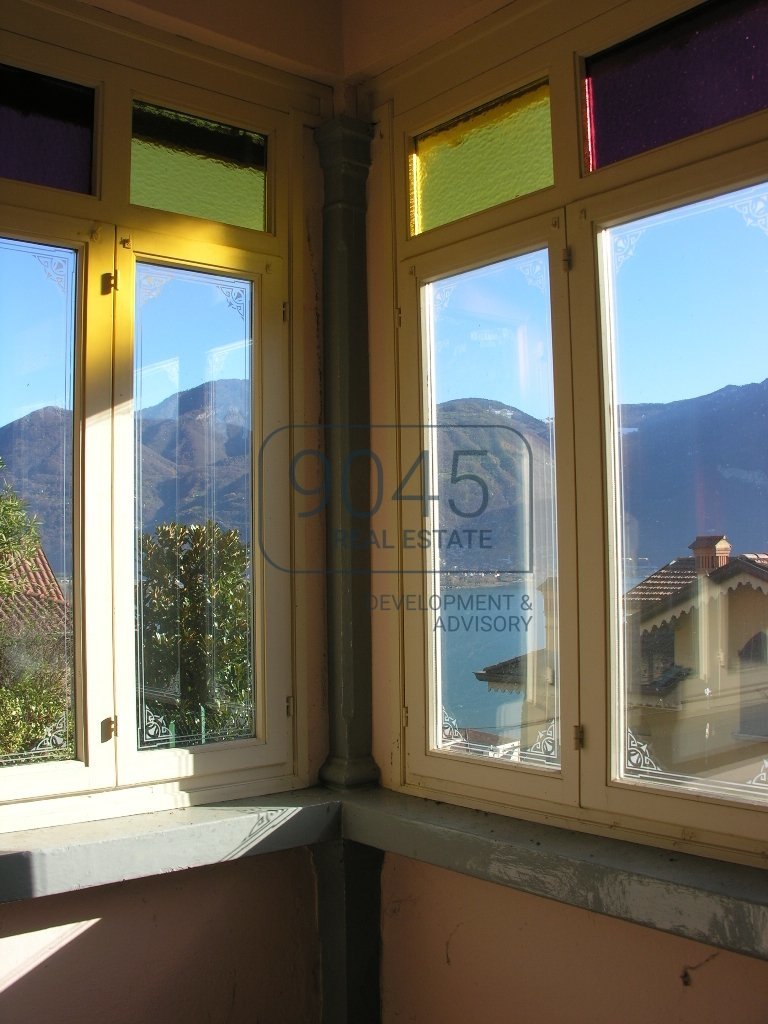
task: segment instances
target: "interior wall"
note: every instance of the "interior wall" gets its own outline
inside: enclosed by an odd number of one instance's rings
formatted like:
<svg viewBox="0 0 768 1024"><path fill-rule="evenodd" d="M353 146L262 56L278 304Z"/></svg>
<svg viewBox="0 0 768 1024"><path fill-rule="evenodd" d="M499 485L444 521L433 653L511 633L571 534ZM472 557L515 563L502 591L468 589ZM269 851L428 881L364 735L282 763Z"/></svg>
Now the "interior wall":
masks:
<svg viewBox="0 0 768 1024"><path fill-rule="evenodd" d="M339 0L282 0L278 10L266 0L227 0L223 3L212 4L203 0L80 0L86 4L128 18L134 21L285 70L301 74L326 83L332 82L343 73L343 36Z"/></svg>
<svg viewBox="0 0 768 1024"><path fill-rule="evenodd" d="M0 1021L11 1023L46 1019L61 1024L107 1021L113 1024L311 1024L320 1020L319 950L314 873L308 849L244 859L210 867L0 906Z"/></svg>
<svg viewBox="0 0 768 1024"><path fill-rule="evenodd" d="M765 1024L768 1005L768 963L474 879L396 855L386 855L382 876L382 1024L424 1024L481 1021L486 1024L544 1020L565 1024L646 1024L653 1021L674 1024Z"/></svg>
<svg viewBox="0 0 768 1024"><path fill-rule="evenodd" d="M509 4L509 0L433 0L389 0L386 4L374 0L341 0L342 9L344 73L347 78L362 79L380 73L442 40L446 39L484 17Z"/></svg>
<svg viewBox="0 0 768 1024"><path fill-rule="evenodd" d="M274 5L264 0L231 0L215 5L202 0L81 0L83 2L145 24L328 83L337 83L342 79L358 81L385 70L507 5L509 0L391 0L385 4L371 0L284 0L276 17Z"/></svg>

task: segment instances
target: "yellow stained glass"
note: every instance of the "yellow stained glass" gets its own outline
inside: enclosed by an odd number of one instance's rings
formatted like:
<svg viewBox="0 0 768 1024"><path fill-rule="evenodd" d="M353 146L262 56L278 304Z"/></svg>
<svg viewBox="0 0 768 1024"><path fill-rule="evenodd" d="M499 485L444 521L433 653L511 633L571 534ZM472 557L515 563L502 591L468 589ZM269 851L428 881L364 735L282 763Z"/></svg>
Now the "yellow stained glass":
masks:
<svg viewBox="0 0 768 1024"><path fill-rule="evenodd" d="M410 170L410 231L414 235L553 185L553 169L549 86L545 81L525 90L488 105L415 138Z"/></svg>

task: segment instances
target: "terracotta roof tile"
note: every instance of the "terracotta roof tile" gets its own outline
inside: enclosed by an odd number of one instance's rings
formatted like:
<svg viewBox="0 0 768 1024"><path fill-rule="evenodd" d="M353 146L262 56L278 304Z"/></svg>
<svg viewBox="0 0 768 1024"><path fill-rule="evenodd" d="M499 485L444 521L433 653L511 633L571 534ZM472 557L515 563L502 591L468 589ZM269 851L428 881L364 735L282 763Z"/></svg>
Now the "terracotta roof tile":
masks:
<svg viewBox="0 0 768 1024"><path fill-rule="evenodd" d="M32 558L13 560L6 556L10 579L19 587L12 595L0 595L0 621L18 626L24 625L40 627L50 631L59 631L65 628L69 614L69 607L41 546Z"/></svg>
<svg viewBox="0 0 768 1024"><path fill-rule="evenodd" d="M642 608L658 604L677 594L696 579L695 561L694 557L683 557L674 560L659 569L627 592L626 597L627 604Z"/></svg>

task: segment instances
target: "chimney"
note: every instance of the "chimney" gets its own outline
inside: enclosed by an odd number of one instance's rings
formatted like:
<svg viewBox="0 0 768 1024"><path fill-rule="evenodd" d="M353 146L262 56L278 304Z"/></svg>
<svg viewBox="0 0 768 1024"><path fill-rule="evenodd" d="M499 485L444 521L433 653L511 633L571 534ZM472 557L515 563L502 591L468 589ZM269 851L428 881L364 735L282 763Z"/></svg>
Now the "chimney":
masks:
<svg viewBox="0 0 768 1024"><path fill-rule="evenodd" d="M696 574L707 574L715 569L727 564L732 547L724 535L699 535L688 548L693 551L695 559Z"/></svg>

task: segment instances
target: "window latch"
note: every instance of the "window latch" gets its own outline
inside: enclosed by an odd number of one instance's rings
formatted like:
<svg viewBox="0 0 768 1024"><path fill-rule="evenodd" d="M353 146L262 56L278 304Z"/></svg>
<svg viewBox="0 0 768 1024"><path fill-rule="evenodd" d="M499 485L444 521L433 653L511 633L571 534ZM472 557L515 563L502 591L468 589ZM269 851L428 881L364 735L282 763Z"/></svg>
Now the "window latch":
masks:
<svg viewBox="0 0 768 1024"><path fill-rule="evenodd" d="M103 273L101 280L101 291L102 295L108 295L112 292L118 290L118 274L116 270L114 273Z"/></svg>
<svg viewBox="0 0 768 1024"><path fill-rule="evenodd" d="M101 725L101 742L103 743L117 737L117 716L115 716L102 720Z"/></svg>

